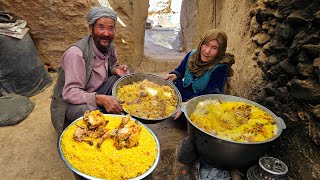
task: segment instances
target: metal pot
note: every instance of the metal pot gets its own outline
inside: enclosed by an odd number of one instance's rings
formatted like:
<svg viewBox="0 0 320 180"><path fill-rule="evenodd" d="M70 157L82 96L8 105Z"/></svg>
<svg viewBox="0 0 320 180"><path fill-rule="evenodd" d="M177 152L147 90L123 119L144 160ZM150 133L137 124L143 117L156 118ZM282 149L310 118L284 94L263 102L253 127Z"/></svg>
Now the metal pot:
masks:
<svg viewBox="0 0 320 180"><path fill-rule="evenodd" d="M65 156L62 150L61 141L64 134L70 126L79 121L84 117L80 117L68 126L59 137L57 144L58 148L59 155L60 157L64 162L73 172L86 179L93 180L102 180L102 179L95 177L91 176L80 171L73 167L73 165L71 165L65 157ZM157 156L155 160L153 165L151 166L149 170L148 170L142 174L134 178L131 179L134 180L139 180L143 179L153 172L157 165L160 159L160 144L157 138L153 132L146 126L143 124L139 122L139 124L147 129L152 135L157 145L157 149L158 151ZM124 117L124 115L107 114L107 115L116 117L121 116L119 117ZM136 119L132 118L130 119L134 120Z"/></svg>
<svg viewBox="0 0 320 180"><path fill-rule="evenodd" d="M152 123L161 121L174 117L179 108L182 101L181 94L173 83L164 79L161 77L155 75L149 74L137 73L133 73L135 74L130 74L122 77L116 81L112 89L112 95L116 97L117 97L118 91L122 86L134 83L134 82L138 82L142 81L146 79L161 86L168 86L172 88L174 90L175 94L178 98L178 103L177 103L175 111L171 114L167 116L162 118L152 119L142 117L132 114L131 115L140 121L144 123ZM130 112L124 111L128 114Z"/></svg>
<svg viewBox="0 0 320 180"><path fill-rule="evenodd" d="M284 121L262 105L246 99L234 96L219 94L209 94L207 95L199 96L192 99L188 101L182 109L188 121L188 134L191 140L194 144L196 148L198 153L209 161L215 164L220 167L231 168L240 168L247 167L251 165L264 155L264 154L271 146L273 141L277 139L281 135L282 131L286 128ZM194 111L198 103L209 99L218 100L225 102L244 102L255 106L260 108L272 116L277 125L278 129L276 135L272 138L266 141L262 142L237 142L229 140L222 139L214 135L208 133L204 131L199 128L190 120L190 116Z"/></svg>

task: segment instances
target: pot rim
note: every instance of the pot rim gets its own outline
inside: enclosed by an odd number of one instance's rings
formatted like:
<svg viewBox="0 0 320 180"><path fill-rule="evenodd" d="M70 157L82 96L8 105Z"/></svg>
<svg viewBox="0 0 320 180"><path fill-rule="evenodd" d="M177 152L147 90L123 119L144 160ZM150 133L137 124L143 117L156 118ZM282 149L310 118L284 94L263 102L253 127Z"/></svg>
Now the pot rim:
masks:
<svg viewBox="0 0 320 180"><path fill-rule="evenodd" d="M247 99L235 96L222 94L208 94L204 95L198 96L189 100L182 108L182 110L189 123L194 127L200 131L212 137L216 138L220 140L230 142L228 143L241 144L246 144L251 145L264 144L273 141L279 137L284 129L286 129L286 125L282 118L277 116L271 111L265 107L257 103ZM209 99L216 100L217 96L219 101L220 100L225 102L244 102L258 107L272 116L277 125L278 131L277 129L277 134L271 138L265 141L259 142L238 142L226 139L224 139L209 133L203 130L191 121L187 113L188 107L192 102L195 102L200 99L208 100ZM227 99L225 100L221 100L222 99Z"/></svg>
<svg viewBox="0 0 320 180"><path fill-rule="evenodd" d="M79 121L84 117L82 116L74 121L69 125L65 129L59 136L57 144L59 155L60 157L67 166L68 167L74 172L79 175L87 179L96 180L103 180L103 179L91 176L83 173L78 170L71 165L65 157L62 151L61 143L62 137L64 133L70 126ZM130 180L140 180L146 177L151 173L153 172L157 165L160 159L160 144L156 136L152 131L152 130L142 123L138 121L139 124L147 129L152 135L156 143L158 152L157 155L157 156L152 166L144 173L136 177L129 179ZM108 114L103 114L103 115L119 117L123 117L126 115ZM131 119L136 121L136 119L132 117L131 118Z"/></svg>
<svg viewBox="0 0 320 180"><path fill-rule="evenodd" d="M172 82L173 81L166 80L163 78L159 76L153 74L141 73L132 73L121 77L115 82L113 87L112 90L112 96L117 97L118 88L118 84L125 79L130 79L130 81L134 82L138 82L136 81L132 81L130 78L135 76L146 77L145 79L148 77L155 79L157 79L168 84L175 92L177 96L178 100L175 111L169 115L165 117L161 118L151 119L137 116L133 114L131 114L131 116L137 118L138 120L151 121L149 122L156 121L154 122L161 121L162 121L174 116L177 112L180 107L181 102L182 104L182 99L181 95L179 91L176 87ZM130 113L125 110L124 110L126 114Z"/></svg>

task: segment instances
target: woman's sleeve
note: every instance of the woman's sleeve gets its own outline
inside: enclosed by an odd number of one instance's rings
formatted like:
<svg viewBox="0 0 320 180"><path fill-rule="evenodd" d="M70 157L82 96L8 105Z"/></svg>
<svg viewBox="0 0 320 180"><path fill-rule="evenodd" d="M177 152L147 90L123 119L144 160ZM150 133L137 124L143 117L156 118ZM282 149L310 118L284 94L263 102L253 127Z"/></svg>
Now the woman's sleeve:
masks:
<svg viewBox="0 0 320 180"><path fill-rule="evenodd" d="M179 79L183 79L185 73L186 67L188 60L189 54L190 56L191 50L184 58L180 64L175 70L170 72L169 74L176 74L178 80Z"/></svg>

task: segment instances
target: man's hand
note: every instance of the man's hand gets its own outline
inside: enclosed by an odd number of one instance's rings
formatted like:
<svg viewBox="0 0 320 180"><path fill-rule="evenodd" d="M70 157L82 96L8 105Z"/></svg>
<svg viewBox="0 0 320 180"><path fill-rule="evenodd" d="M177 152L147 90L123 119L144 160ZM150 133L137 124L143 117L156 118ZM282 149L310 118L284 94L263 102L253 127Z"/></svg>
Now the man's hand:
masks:
<svg viewBox="0 0 320 180"><path fill-rule="evenodd" d="M121 65L117 66L113 71L113 74L116 74L121 77L122 76L129 74L128 67L125 65Z"/></svg>
<svg viewBox="0 0 320 180"><path fill-rule="evenodd" d="M108 113L112 113L119 114L122 112L123 112L123 108L121 107L119 103L119 99L115 97L106 95L97 94L96 97L96 101L97 105L102 106L103 106Z"/></svg>
<svg viewBox="0 0 320 180"><path fill-rule="evenodd" d="M169 74L164 78L167 80L175 81L177 78L178 77L174 74Z"/></svg>

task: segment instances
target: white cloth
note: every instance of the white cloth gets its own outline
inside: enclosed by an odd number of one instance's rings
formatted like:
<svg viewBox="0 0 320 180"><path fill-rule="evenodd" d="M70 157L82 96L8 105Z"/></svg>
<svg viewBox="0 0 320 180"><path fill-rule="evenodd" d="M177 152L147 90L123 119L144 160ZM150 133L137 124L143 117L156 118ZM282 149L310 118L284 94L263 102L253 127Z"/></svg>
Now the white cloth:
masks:
<svg viewBox="0 0 320 180"><path fill-rule="evenodd" d="M0 23L0 31L5 32L9 32L21 34L23 30L26 26L27 25L27 21L23 20L16 20L15 22L11 23Z"/></svg>

